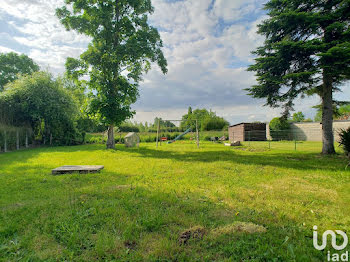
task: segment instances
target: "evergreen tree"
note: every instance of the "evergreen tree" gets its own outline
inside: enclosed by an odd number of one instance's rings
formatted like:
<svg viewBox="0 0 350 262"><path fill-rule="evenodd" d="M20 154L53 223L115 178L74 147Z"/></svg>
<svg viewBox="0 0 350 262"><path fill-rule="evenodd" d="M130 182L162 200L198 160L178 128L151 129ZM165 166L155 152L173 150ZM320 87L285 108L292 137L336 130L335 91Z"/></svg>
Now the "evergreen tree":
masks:
<svg viewBox="0 0 350 262"><path fill-rule="evenodd" d="M293 105L293 100L300 96L317 94L321 97L322 105L323 154L335 154L334 146L333 125L333 93L339 90L339 86L350 78L350 0L321 1L317 0L271 0L265 5L269 18L260 24L258 32L266 37L265 43L254 52L257 56L255 64L250 66L248 70L256 72L258 84L248 89L251 96L258 98L266 98L268 105L274 108L283 104L286 116Z"/></svg>

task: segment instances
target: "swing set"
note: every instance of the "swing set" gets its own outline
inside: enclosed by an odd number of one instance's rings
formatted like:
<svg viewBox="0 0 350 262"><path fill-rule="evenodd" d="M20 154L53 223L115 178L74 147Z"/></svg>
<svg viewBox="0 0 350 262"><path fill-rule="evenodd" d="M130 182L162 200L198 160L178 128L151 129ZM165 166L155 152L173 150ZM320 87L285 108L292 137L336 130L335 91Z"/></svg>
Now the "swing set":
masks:
<svg viewBox="0 0 350 262"><path fill-rule="evenodd" d="M159 137L160 133L160 118L158 121L157 127L156 146L158 148L159 141L161 145L162 140L163 142L167 141L167 138L165 137ZM182 138L183 136L192 131L192 128L189 128L179 135L174 139L167 142L169 144L173 143L178 140ZM196 142L198 149L199 147L199 137L198 120L197 119L193 120L186 120L195 122L196 126ZM166 120L162 119L162 121L176 122L180 122L184 120Z"/></svg>

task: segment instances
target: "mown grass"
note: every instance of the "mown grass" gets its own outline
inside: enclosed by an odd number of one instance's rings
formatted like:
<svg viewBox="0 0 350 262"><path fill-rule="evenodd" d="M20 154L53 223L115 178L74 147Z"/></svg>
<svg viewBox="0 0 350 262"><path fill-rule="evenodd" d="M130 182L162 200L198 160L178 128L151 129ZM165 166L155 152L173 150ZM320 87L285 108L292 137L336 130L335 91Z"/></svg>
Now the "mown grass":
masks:
<svg viewBox="0 0 350 262"><path fill-rule="evenodd" d="M42 148L0 154L0 261L92 261L96 260L121 261L325 261L327 251L316 251L312 244L312 227L317 224L320 232L329 229L349 230L350 220L350 172L345 170L346 160L342 155L324 157L319 154L320 143L303 142L302 150L294 151L293 143L275 143L271 150L266 143L254 143L235 148L225 147L221 144L202 143L198 150L193 142L180 141L170 145L164 144L157 149L154 144L141 144L140 148L128 149L121 145L115 150L105 150L104 145L86 145L82 146ZM49 172L58 165L100 164L106 167L100 174L77 174L53 176ZM188 239L185 243L180 241L180 234L192 228L200 228L202 235ZM266 232L259 226L255 233L254 225L264 226ZM253 228L245 232L245 227Z"/></svg>

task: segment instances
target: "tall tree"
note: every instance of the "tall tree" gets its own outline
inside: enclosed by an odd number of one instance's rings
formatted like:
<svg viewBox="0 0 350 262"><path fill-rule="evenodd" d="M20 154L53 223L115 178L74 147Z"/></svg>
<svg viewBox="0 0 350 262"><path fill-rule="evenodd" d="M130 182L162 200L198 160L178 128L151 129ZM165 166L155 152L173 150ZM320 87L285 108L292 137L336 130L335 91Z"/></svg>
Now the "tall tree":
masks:
<svg viewBox="0 0 350 262"><path fill-rule="evenodd" d="M301 122L305 120L305 117L303 113L299 111L299 112L294 113L292 117L292 121L295 122Z"/></svg>
<svg viewBox="0 0 350 262"><path fill-rule="evenodd" d="M56 13L60 20L67 30L75 30L92 38L87 50L80 55L80 59L68 58L66 64L67 71L73 78L80 78L85 75L89 76L87 83L91 91L91 102L90 106L91 112L100 116L103 122L109 126L108 133L107 148L114 148L114 126L119 125L126 119L130 118L134 113L131 109L131 104L135 103L138 96L138 84L142 79L142 74L149 70L152 62L156 62L164 74L167 72L167 62L161 50L162 43L158 30L148 24L148 15L154 11L150 0L65 0L66 6L57 9Z"/></svg>
<svg viewBox="0 0 350 262"><path fill-rule="evenodd" d="M338 91L341 84L350 79L350 1L344 0L321 1L317 0L270 0L265 6L269 17L259 27L258 33L266 37L264 45L253 52L258 56L255 60L255 64L250 66L248 70L256 72L258 84L248 89L251 96L258 98L266 98L269 106L275 107L283 104L286 115L293 106L293 100L300 96L317 94L321 97L322 105L323 154L335 154L334 146L333 125L333 92Z"/></svg>
<svg viewBox="0 0 350 262"><path fill-rule="evenodd" d="M8 53L0 53L0 92L3 91L4 87L6 84L15 80L18 78L18 74L30 74L39 71L39 66L30 58L24 54L18 55L17 53L12 52Z"/></svg>

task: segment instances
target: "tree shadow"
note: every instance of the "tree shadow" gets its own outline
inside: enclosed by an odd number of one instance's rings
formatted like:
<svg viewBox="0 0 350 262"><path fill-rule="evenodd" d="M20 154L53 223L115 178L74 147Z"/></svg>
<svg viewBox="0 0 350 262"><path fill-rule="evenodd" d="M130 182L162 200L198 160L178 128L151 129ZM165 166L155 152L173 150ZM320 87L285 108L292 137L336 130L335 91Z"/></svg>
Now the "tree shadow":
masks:
<svg viewBox="0 0 350 262"><path fill-rule="evenodd" d="M306 153L298 154L298 152L278 152L274 153L270 151L250 152L248 150L247 154L242 154L238 151L247 149L243 148L229 150L187 151L183 152L166 150L162 149L160 150L142 147L138 149L131 149L120 147L115 151L132 152L139 155L139 157L145 158L166 159L171 159L186 162L201 162L206 163L219 162L217 161L248 165L255 165L281 167L302 170L312 170L319 169L332 171L343 170L346 165L346 159L342 156L338 155L328 156L323 156L318 153Z"/></svg>
<svg viewBox="0 0 350 262"><path fill-rule="evenodd" d="M185 162L201 162L205 163L222 162L226 162L235 164L269 166L288 168L300 170L312 170L319 169L331 171L343 170L347 164L347 159L343 156L339 155L327 156L323 156L319 153L293 152L278 152L259 150L255 152L250 152L248 148L243 147L232 149L218 149L201 151L201 149L193 151L186 148L183 151L178 148L168 150L163 148L159 149L147 147L133 148L127 148L122 145L117 145L116 150L109 150L110 153L116 154L119 152L133 153L133 157L160 159L170 159ZM105 147L100 144L92 144L88 145L69 146L51 147L43 147L4 153L0 155L1 158L0 165L9 165L19 163L24 163L32 158L34 158L41 154L52 153L75 153L100 151L105 152ZM240 150L245 150L247 153L241 154Z"/></svg>

